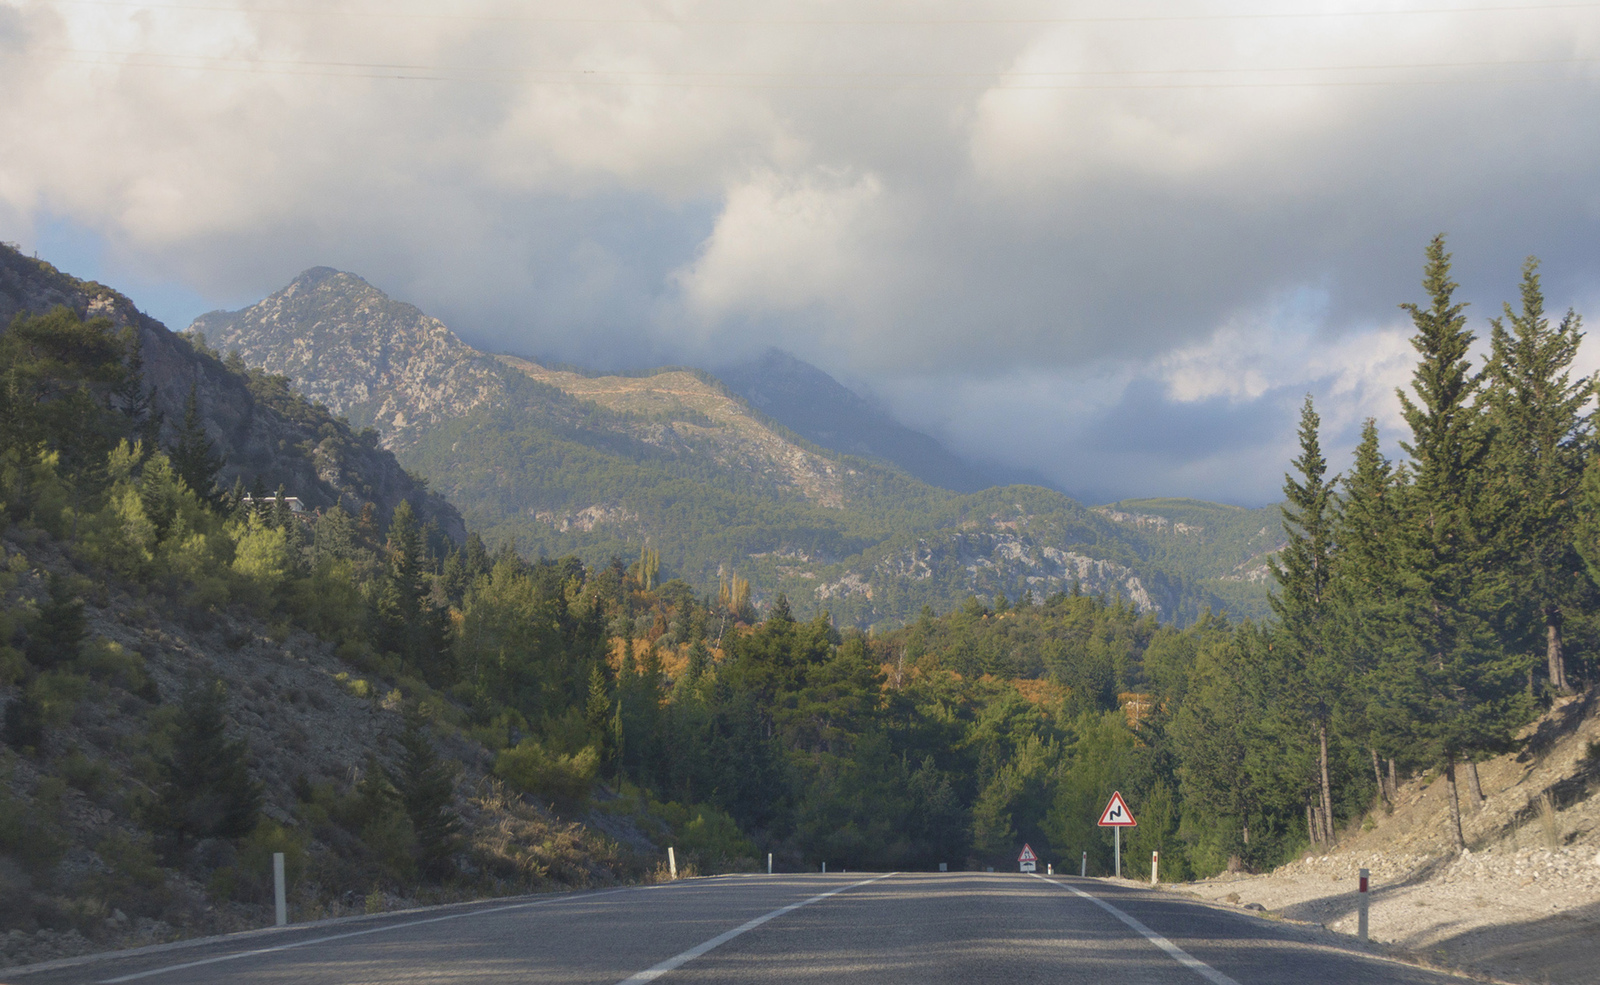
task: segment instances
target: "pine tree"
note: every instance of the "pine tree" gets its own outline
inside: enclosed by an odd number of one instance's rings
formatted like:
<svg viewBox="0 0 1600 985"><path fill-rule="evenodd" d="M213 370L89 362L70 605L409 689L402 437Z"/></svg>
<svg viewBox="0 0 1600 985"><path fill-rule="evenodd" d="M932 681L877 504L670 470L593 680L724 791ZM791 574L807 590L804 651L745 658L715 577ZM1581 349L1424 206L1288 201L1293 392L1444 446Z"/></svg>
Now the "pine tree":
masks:
<svg viewBox="0 0 1600 985"><path fill-rule="evenodd" d="M398 769L389 776L411 823L416 839L417 861L420 869L426 876L437 880L446 878L455 870L452 859L461 825L460 817L453 809L455 773L435 752L424 718L420 712L411 709L406 715L404 730L398 739L403 753Z"/></svg>
<svg viewBox="0 0 1600 985"><path fill-rule="evenodd" d="M1399 521L1397 513L1402 478L1381 452L1376 422L1369 418L1364 424L1352 469L1344 476L1336 534L1339 549L1334 582L1335 639L1352 676L1350 707L1369 746L1392 760L1416 748L1415 726L1406 710L1411 703L1395 701L1397 694L1414 679L1408 674L1396 685L1383 679L1390 647L1398 635L1395 624L1398 595L1396 534Z"/></svg>
<svg viewBox="0 0 1600 985"><path fill-rule="evenodd" d="M1399 533L1402 617L1396 621L1404 692L1414 704L1408 711L1416 719L1434 757L1445 765L1450 811L1450 834L1456 847L1464 847L1455 774L1458 762L1506 745L1525 715L1516 700L1515 661L1507 659L1494 625L1507 590L1503 568L1497 565L1496 499L1486 487L1485 460L1491 435L1478 401L1484 375L1472 373L1468 355L1474 336L1467 328L1463 305L1453 300L1457 285L1450 278L1450 260L1441 235L1429 244L1424 282L1430 306L1405 305L1418 331L1411 341L1421 357L1413 375L1412 394L1398 391L1412 440L1401 445L1412 460Z"/></svg>
<svg viewBox="0 0 1600 985"><path fill-rule="evenodd" d="M605 672L600 661L595 661L590 668L584 712L586 725L591 742L597 747L601 762L609 767L614 766L614 756L612 720L612 702Z"/></svg>
<svg viewBox="0 0 1600 985"><path fill-rule="evenodd" d="M445 655L446 616L432 604L431 563L421 531L410 503L403 500L395 509L390 525L387 547L388 563L386 575L380 587L377 603L381 645L399 656L404 664L433 680L439 681Z"/></svg>
<svg viewBox="0 0 1600 985"><path fill-rule="evenodd" d="M705 673L709 666L710 660L710 651L703 639L696 639L690 646L685 676L689 683L696 683Z"/></svg>
<svg viewBox="0 0 1600 985"><path fill-rule="evenodd" d="M215 837L236 838L249 833L256 826L262 801L262 785L250 778L247 745L243 739L229 740L226 734L226 688L219 679L189 687L181 698L172 751L158 762L162 782L146 815L151 827L169 837L180 850L188 841Z"/></svg>
<svg viewBox="0 0 1600 985"><path fill-rule="evenodd" d="M48 597L40 607L38 620L31 629L25 651L30 664L42 670L49 670L77 659L87 632L83 601L73 592L69 579L53 572L48 579Z"/></svg>
<svg viewBox="0 0 1600 985"><path fill-rule="evenodd" d="M1546 315L1536 260L1531 257L1524 263L1520 311L1506 304L1503 318L1492 321L1489 399L1496 426L1495 473L1504 484L1504 494L1516 504L1506 531L1518 587L1518 625L1526 635L1520 643L1531 651L1542 650L1550 687L1559 693L1569 690L1563 636L1564 615L1581 604L1572 574L1582 566L1575 549L1578 503L1593 416L1585 407L1594 383L1589 377L1572 381L1570 371L1583 337L1580 318L1570 309L1557 327L1552 327Z"/></svg>
<svg viewBox="0 0 1600 985"><path fill-rule="evenodd" d="M183 422L178 432L177 439L169 452L172 468L190 490L205 501L214 503L216 499L215 483L217 474L224 463L223 459L214 453L213 447L206 433L198 403L197 384L192 384L186 402Z"/></svg>
<svg viewBox="0 0 1600 985"><path fill-rule="evenodd" d="M1320 448L1319 421L1309 394L1303 405L1299 427L1300 455L1293 463L1296 473L1285 476L1286 505L1281 508L1287 543L1271 567L1279 588L1270 601L1279 621L1281 680L1287 705L1306 721L1318 739L1317 765L1324 838L1333 837L1333 799L1328 757L1330 727L1336 703L1345 689L1348 675L1340 654L1330 646L1333 577L1335 558L1335 481L1326 476L1327 464Z"/></svg>

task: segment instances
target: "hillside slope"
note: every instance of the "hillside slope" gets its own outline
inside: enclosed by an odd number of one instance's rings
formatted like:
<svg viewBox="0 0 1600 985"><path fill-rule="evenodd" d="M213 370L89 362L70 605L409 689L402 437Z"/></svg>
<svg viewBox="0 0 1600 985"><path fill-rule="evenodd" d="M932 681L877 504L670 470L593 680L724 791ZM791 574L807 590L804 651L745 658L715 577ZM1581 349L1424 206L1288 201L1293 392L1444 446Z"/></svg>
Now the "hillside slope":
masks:
<svg viewBox="0 0 1600 985"><path fill-rule="evenodd" d="M22 313L42 314L60 305L85 318L104 316L117 328L137 331L152 406L162 420L160 440L169 445L184 417L187 397L193 387L207 436L225 462L217 480L224 489L241 479L248 489L258 484L270 493L281 485L312 509L328 508L342 500L348 512L357 513L370 502L385 523L401 500L410 501L423 518L434 522L444 534L459 542L466 532L457 510L406 472L389 452L377 446L375 433L358 433L324 409L300 399L290 391L284 378L231 371L216 357L142 313L124 295L97 283L79 280L0 243L0 328Z"/></svg>
<svg viewBox="0 0 1600 985"><path fill-rule="evenodd" d="M846 454L886 461L932 485L958 492L974 492L999 485L1037 482L1033 479L996 468L982 468L958 457L933 438L904 425L821 370L780 350L772 349L753 359L716 370L718 378L751 406L814 443Z"/></svg>
<svg viewBox="0 0 1600 985"><path fill-rule="evenodd" d="M1136 531L1148 555L1170 569L1182 571L1223 601L1230 613L1251 618L1266 618L1272 613L1266 597L1273 583L1270 567L1271 559L1286 543L1280 506L1248 508L1181 498L1130 499L1094 508L1095 512L1125 528Z"/></svg>
<svg viewBox="0 0 1600 985"><path fill-rule="evenodd" d="M1056 492L1024 485L961 495L927 484L897 467L819 447L757 412L708 374L678 369L631 376L592 376L511 357L487 358L413 307L393 301L358 277L317 268L254 307L205 315L191 326L211 343L273 373L288 373L305 392L319 394L333 411L371 420L403 463L429 478L491 541L513 541L525 554L577 554L592 564L637 556L646 545L660 552L663 577L679 576L707 594L733 573L751 581L758 602L786 592L801 614L825 607L842 621L864 625L905 620L926 605L946 609L970 594L1044 595L1073 588L1124 595L1140 607L1182 623L1220 599L1156 560L1158 544Z"/></svg>
<svg viewBox="0 0 1600 985"><path fill-rule="evenodd" d="M1474 807L1466 783L1461 784L1463 829L1470 849L1456 856L1447 835L1447 785L1430 774L1402 785L1392 810L1380 807L1329 851L1313 851L1268 875L1223 877L1188 886L1203 897L1244 905L1255 903L1284 916L1354 934L1356 875L1363 866L1372 872L1371 937L1442 964L1507 981L1535 983L1590 981L1600 956L1600 776L1600 695L1564 699L1524 732L1525 747L1478 765L1485 802Z"/></svg>

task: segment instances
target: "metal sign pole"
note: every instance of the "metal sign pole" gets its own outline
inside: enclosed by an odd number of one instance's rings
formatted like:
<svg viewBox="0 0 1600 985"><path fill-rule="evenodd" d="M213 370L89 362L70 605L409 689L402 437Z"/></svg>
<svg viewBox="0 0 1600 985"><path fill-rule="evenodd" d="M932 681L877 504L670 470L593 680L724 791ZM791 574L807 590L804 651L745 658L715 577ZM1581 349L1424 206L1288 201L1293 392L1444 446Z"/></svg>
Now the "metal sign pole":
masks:
<svg viewBox="0 0 1600 985"><path fill-rule="evenodd" d="M1115 876L1120 879L1120 827L1114 827Z"/></svg>

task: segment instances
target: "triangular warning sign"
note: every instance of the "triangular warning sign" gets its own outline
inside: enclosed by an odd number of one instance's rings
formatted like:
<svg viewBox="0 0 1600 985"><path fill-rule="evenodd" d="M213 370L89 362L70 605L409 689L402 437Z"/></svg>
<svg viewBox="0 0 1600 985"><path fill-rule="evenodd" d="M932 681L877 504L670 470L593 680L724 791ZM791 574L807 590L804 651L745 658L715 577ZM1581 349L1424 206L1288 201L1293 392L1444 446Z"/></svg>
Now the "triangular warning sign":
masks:
<svg viewBox="0 0 1600 985"><path fill-rule="evenodd" d="M1114 792L1099 821L1099 826L1126 827L1135 827L1137 823L1119 792Z"/></svg>
<svg viewBox="0 0 1600 985"><path fill-rule="evenodd" d="M1036 855L1031 848L1031 846L1025 843L1021 853L1018 858L1018 862L1033 862L1037 861Z"/></svg>

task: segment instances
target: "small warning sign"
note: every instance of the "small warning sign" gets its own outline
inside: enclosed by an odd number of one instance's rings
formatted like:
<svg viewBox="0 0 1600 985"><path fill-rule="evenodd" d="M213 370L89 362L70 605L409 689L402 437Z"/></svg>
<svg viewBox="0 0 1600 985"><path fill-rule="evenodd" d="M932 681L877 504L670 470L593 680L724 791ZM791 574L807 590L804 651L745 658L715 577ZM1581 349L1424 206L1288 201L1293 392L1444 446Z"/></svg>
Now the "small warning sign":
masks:
<svg viewBox="0 0 1600 985"><path fill-rule="evenodd" d="M1036 872L1036 856L1029 844L1025 844L1018 858L1020 872Z"/></svg>
<svg viewBox="0 0 1600 985"><path fill-rule="evenodd" d="M1099 826L1122 827L1136 827L1137 823L1119 792L1114 792L1099 821Z"/></svg>

